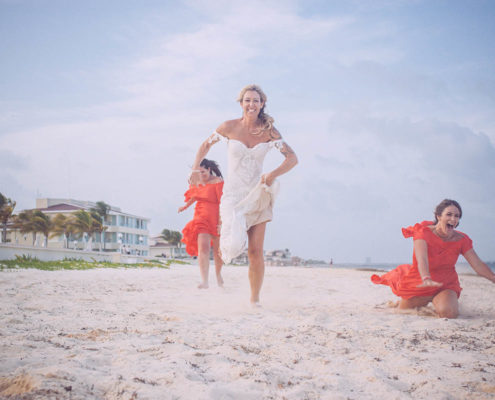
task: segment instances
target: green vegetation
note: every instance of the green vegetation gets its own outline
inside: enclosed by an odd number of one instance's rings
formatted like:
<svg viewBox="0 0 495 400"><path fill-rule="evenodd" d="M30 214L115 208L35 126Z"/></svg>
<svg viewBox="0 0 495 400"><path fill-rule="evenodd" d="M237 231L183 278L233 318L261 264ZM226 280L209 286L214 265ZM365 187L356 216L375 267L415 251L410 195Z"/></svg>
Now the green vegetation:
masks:
<svg viewBox="0 0 495 400"><path fill-rule="evenodd" d="M169 269L170 264L188 264L187 262L176 260L167 260L163 261L153 260L147 260L146 262L131 264L116 263L96 261L86 261L79 259L67 259L56 261L41 261L35 257L23 255L24 256L16 256L16 260L0 260L0 271L16 269L36 269L49 271L62 270L85 270L99 268L124 268L128 269L133 268L160 268Z"/></svg>
<svg viewBox="0 0 495 400"><path fill-rule="evenodd" d="M103 250L105 250L105 231L109 228L104 225L106 221L108 215L111 208L111 206L106 203L102 201L95 202L97 207L91 208L90 212L93 218L97 221L96 228L96 232L100 232L100 251L103 242Z"/></svg>
<svg viewBox="0 0 495 400"><path fill-rule="evenodd" d="M180 246L181 244L182 235L180 232L166 229L163 229L161 233L161 237L169 243L175 246Z"/></svg>
<svg viewBox="0 0 495 400"><path fill-rule="evenodd" d="M14 209L16 205L16 202L6 197L0 192L0 223L2 227L2 232L1 234L2 238L2 242L6 242L7 225L12 216Z"/></svg>
<svg viewBox="0 0 495 400"><path fill-rule="evenodd" d="M47 247L49 237L64 236L64 248L68 248L71 240L83 238L86 241L85 246L87 250L92 250L92 240L95 233L100 233L100 241L99 245L100 251L105 250L105 231L109 228L105 225L111 206L102 201L96 202L96 207L91 208L90 211L80 210L69 216L59 213L53 218L39 210L29 210L23 211L16 215L12 214L17 203L0 193L0 224L2 231L2 242L6 242L7 227L10 222L13 229L18 229L21 234L31 234L33 238L32 246L35 246L38 232L44 236L45 247Z"/></svg>

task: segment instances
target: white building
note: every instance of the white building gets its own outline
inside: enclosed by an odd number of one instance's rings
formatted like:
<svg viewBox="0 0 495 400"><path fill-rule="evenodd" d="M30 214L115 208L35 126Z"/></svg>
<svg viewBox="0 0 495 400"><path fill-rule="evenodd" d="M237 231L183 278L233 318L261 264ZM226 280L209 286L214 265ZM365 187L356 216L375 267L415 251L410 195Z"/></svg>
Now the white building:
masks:
<svg viewBox="0 0 495 400"><path fill-rule="evenodd" d="M186 252L183 244L179 247L175 245L169 243L160 235L155 235L150 237L149 244L149 254L151 257L178 258L191 258L191 256Z"/></svg>
<svg viewBox="0 0 495 400"><path fill-rule="evenodd" d="M271 266L286 266L293 265L293 257L292 257L289 249L280 249L282 250L277 250L265 251L264 257L266 265Z"/></svg>
<svg viewBox="0 0 495 400"><path fill-rule="evenodd" d="M144 217L122 212L120 208L111 205L104 223L107 228L103 234L103 251L120 252L127 254L149 256L149 235L148 226L150 219ZM51 218L58 214L63 214L68 216L80 210L88 211L96 206L95 202L66 199L42 198L44 199L36 199L36 210L40 210ZM13 229L9 234L11 243L22 245L32 245L32 236L23 234ZM71 237L68 247L72 249L84 249L86 241L84 237ZM48 239L48 248L64 248L64 236ZM95 233L93 237L92 246L94 250L100 250L101 237L101 233Z"/></svg>

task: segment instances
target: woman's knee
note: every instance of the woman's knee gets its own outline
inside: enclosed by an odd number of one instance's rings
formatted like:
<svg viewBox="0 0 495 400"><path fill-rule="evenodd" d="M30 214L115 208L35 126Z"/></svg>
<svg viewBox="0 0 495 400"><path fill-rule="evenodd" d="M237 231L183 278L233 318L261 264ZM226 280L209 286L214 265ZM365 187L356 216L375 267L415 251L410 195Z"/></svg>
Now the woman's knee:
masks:
<svg viewBox="0 0 495 400"><path fill-rule="evenodd" d="M254 259L258 258L263 257L263 249L262 247L254 246L249 246L248 251L248 255L249 259Z"/></svg>
<svg viewBox="0 0 495 400"><path fill-rule="evenodd" d="M440 293L434 298L433 303L436 311L439 317L453 319L457 318L459 314L457 294L450 290L445 290Z"/></svg>
<svg viewBox="0 0 495 400"><path fill-rule="evenodd" d="M440 304L442 305L437 305L435 308L437 313L440 318L444 318L453 319L457 318L459 314L458 307L450 304Z"/></svg>
<svg viewBox="0 0 495 400"><path fill-rule="evenodd" d="M198 256L210 257L210 249L206 246L198 246Z"/></svg>
<svg viewBox="0 0 495 400"><path fill-rule="evenodd" d="M201 235L198 239L198 252L202 254L208 254L209 256L210 248L210 242L209 238L201 237Z"/></svg>

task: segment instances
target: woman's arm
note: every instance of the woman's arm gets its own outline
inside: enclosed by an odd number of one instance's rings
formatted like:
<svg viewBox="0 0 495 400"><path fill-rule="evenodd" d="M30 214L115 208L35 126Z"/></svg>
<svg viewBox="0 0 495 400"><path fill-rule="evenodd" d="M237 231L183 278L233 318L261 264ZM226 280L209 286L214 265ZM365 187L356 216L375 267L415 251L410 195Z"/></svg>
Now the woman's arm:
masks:
<svg viewBox="0 0 495 400"><path fill-rule="evenodd" d="M443 285L441 282L432 281L429 270L428 255L428 247L427 242L423 239L415 239L413 243L414 251L415 256L418 264L418 269L420 276L422 280L422 284L421 284L416 287L422 287L435 286L439 287Z"/></svg>
<svg viewBox="0 0 495 400"><path fill-rule="evenodd" d="M217 228L217 234L220 235L221 231L222 223L220 215L219 218Z"/></svg>
<svg viewBox="0 0 495 400"><path fill-rule="evenodd" d="M472 247L471 249L467 251L463 256L477 274L495 283L495 274L491 270L479 257Z"/></svg>
<svg viewBox="0 0 495 400"><path fill-rule="evenodd" d="M270 172L262 176L262 182L266 184L267 186L271 186L276 177L286 173L294 167L298 162L297 156L290 146L283 140L280 145L277 145L277 147L285 158L283 162L277 168ZM271 137L277 140L283 139L280 134L274 127Z"/></svg>
<svg viewBox="0 0 495 400"><path fill-rule="evenodd" d="M196 154L189 180L189 184L197 186L200 184L200 177L199 170L201 161L205 158L209 151L212 146L220 140L220 136L217 132L212 134L209 138L204 141L199 148Z"/></svg>
<svg viewBox="0 0 495 400"><path fill-rule="evenodd" d="M186 203L186 204L180 207L179 207L178 211L179 213L185 210L195 202L197 200L194 198L190 198Z"/></svg>

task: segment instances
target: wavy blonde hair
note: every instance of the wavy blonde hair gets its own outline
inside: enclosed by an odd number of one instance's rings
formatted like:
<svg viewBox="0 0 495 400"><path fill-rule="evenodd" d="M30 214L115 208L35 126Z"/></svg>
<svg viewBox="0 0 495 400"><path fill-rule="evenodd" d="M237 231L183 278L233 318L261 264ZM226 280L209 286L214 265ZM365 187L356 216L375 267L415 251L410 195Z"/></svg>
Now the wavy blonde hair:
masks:
<svg viewBox="0 0 495 400"><path fill-rule="evenodd" d="M256 91L260 97L263 102L263 106L261 109L258 117L261 121L263 126L262 130L272 130L274 122L274 118L269 115L270 114L265 113L265 108L267 100L267 96L266 95L261 88L261 87L255 84L250 84L241 89L237 99L238 102L241 103L246 92L249 91Z"/></svg>

